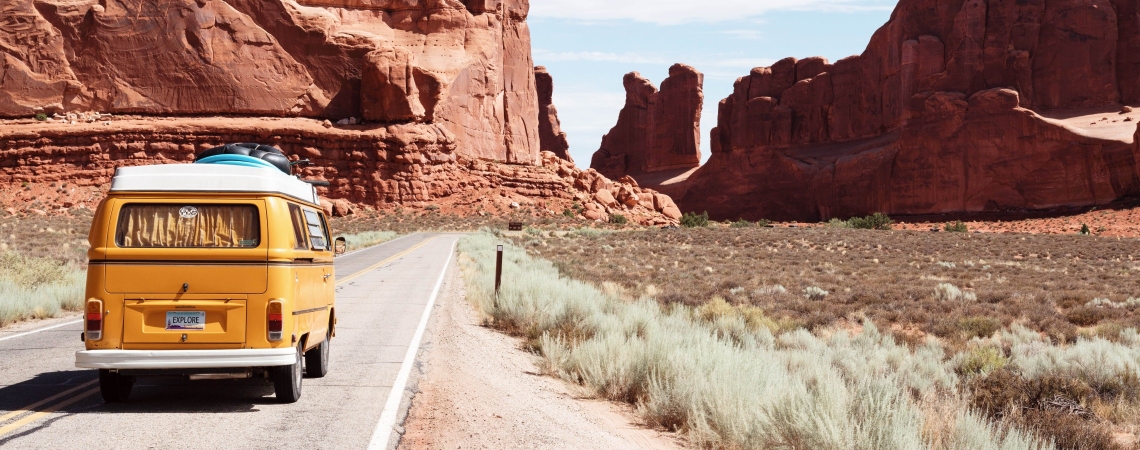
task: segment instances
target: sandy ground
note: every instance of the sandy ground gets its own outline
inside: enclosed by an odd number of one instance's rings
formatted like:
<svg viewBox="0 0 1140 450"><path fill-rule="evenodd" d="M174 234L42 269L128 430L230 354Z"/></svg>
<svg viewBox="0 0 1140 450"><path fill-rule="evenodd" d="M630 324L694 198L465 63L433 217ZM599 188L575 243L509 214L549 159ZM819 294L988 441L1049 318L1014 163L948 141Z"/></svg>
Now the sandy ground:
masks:
<svg viewBox="0 0 1140 450"><path fill-rule="evenodd" d="M674 434L647 429L638 425L630 409L622 405L591 399L581 389L554 378L539 375L532 355L520 350L520 341L479 325L480 319L466 299L462 281L454 269L434 316L432 331L422 353L418 389L404 425L405 431L398 449L595 449L604 450L629 449L684 449L683 441Z"/></svg>

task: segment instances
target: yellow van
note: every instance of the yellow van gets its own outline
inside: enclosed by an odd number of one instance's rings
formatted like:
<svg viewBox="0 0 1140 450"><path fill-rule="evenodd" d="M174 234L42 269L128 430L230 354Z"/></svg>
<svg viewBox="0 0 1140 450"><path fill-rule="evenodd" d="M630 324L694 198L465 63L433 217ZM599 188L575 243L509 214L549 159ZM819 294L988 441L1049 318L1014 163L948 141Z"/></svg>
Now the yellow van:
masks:
<svg viewBox="0 0 1140 450"><path fill-rule="evenodd" d="M329 371L329 347L336 323L334 253L343 252L343 238L330 243L328 224L314 186L288 174L289 164L265 164L248 155L225 155L220 162L118 168L108 196L98 207L91 227L84 338L86 350L77 352L76 367L98 369L102 395L106 402L127 401L136 376L187 376L192 379L264 378L272 382L278 401L291 404L300 398L302 375L321 378Z"/></svg>

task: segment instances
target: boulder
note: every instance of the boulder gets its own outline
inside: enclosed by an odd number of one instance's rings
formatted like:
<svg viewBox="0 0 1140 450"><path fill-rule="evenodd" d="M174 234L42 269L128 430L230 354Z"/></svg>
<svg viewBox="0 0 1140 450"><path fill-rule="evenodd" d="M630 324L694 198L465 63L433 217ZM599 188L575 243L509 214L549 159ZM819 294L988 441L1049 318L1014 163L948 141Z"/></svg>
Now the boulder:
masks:
<svg viewBox="0 0 1140 450"><path fill-rule="evenodd" d="M617 205L618 203L616 199L608 189L602 189L597 191L594 195L593 199L600 204L605 206L611 208Z"/></svg>
<svg viewBox="0 0 1140 450"><path fill-rule="evenodd" d="M355 214L356 210L354 205L346 199L336 199L332 201L332 216L337 217L343 217Z"/></svg>

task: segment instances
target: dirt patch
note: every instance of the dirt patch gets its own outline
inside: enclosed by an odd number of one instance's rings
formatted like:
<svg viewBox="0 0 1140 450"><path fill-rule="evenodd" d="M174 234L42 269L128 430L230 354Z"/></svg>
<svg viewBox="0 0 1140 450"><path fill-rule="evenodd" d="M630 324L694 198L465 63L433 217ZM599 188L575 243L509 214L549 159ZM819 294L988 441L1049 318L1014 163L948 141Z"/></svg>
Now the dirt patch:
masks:
<svg viewBox="0 0 1140 450"><path fill-rule="evenodd" d="M638 427L628 407L587 398L584 392L559 380L539 375L533 356L519 350L521 341L480 326L480 319L466 299L462 282L456 271L435 315L431 340L421 356L423 367L416 395L404 426L406 430L399 445L400 449L509 448L577 449L669 449L684 448L679 438L674 435Z"/></svg>

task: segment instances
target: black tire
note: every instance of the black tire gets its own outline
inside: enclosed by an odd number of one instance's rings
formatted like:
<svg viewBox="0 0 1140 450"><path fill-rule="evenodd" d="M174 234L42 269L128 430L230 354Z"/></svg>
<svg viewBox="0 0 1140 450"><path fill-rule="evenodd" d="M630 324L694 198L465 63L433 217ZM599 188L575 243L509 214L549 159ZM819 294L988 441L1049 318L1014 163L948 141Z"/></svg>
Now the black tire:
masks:
<svg viewBox="0 0 1140 450"><path fill-rule="evenodd" d="M269 162L286 174L292 174L292 167L288 158L281 150L271 146L261 145L254 143L239 143L237 144L229 144L204 151L196 156L195 161L214 156L226 154L249 156Z"/></svg>
<svg viewBox="0 0 1140 450"><path fill-rule="evenodd" d="M294 403L298 401L301 396L302 390L302 379L303 359L302 348L303 344L299 344L296 349L297 357L295 364L288 366L272 367L272 374L276 398L281 403Z"/></svg>
<svg viewBox="0 0 1140 450"><path fill-rule="evenodd" d="M131 393L135 381L134 377L124 376L106 369L99 369L99 375L100 389L104 401L108 403L118 403L127 401Z"/></svg>
<svg viewBox="0 0 1140 450"><path fill-rule="evenodd" d="M329 360L330 336L326 335L325 339L316 347L305 353L305 373L308 378L323 378L329 371Z"/></svg>

